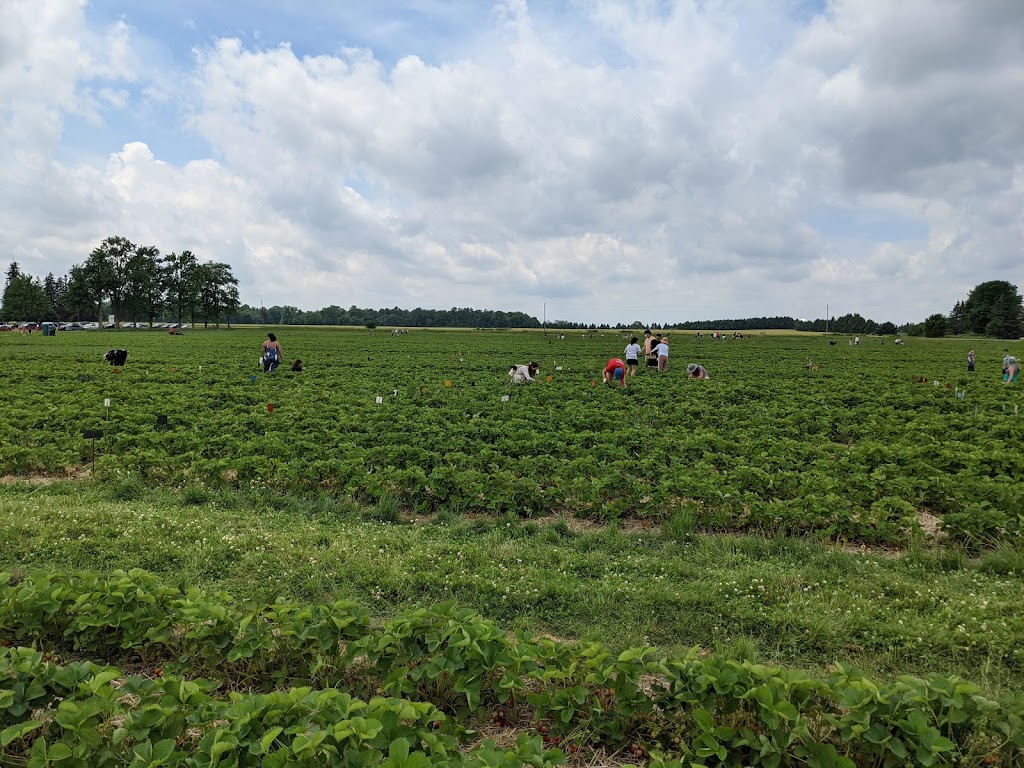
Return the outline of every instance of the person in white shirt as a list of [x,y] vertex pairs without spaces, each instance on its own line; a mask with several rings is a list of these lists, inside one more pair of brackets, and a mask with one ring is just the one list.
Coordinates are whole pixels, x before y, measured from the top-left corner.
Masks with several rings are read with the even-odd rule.
[[638,371],[638,361],[641,350],[637,337],[633,336],[625,349],[625,359],[628,375],[637,375]]
[[528,365],[513,365],[510,369],[508,373],[514,384],[529,383],[534,381],[539,370],[539,364],[533,361]]
[[657,368],[659,373],[666,372],[669,353],[668,337],[665,335],[661,339],[655,348],[657,356]]

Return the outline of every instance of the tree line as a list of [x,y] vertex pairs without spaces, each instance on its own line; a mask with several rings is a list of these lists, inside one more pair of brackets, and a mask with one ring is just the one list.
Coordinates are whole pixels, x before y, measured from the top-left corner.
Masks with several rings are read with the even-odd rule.
[[313,311],[304,311],[294,306],[274,306],[267,308],[243,305],[231,314],[231,322],[243,324],[260,324],[370,326],[441,327],[540,328],[542,324],[537,318],[521,312],[510,312],[453,307],[447,310],[417,308],[410,310],[398,308],[364,309],[352,305],[347,309],[334,305]]
[[1006,281],[994,280],[978,284],[963,301],[957,301],[948,315],[936,313],[908,329],[908,334],[932,337],[967,334],[988,336],[1003,339],[1016,339],[1024,337],[1024,301],[1016,286]]
[[[149,322],[165,320],[231,324],[515,328],[542,328],[542,322],[527,313],[452,307],[448,310],[387,308],[374,309],[333,305],[309,312],[293,306],[252,307],[239,302],[238,282],[227,263],[199,261],[190,250],[162,255],[155,246],[137,246],[124,237],[106,238],[81,265],[74,265],[65,276],[56,277],[51,273],[41,280],[21,270],[16,261],[9,264],[0,310],[0,320],[67,320],[89,317],[103,322],[105,311],[115,316],[115,321]],[[1015,285],[995,279],[977,285],[964,301],[958,301],[947,316],[937,312],[921,322],[898,326],[889,321],[879,323],[855,313],[825,319],[805,320],[781,316],[669,323],[593,324],[555,320],[545,326],[554,329],[645,329],[703,331],[724,330],[737,331],[778,330],[891,335],[900,332],[933,337],[968,334],[1008,339],[1024,337],[1024,300]]]
[[83,263],[72,266],[67,275],[57,277],[51,272],[41,280],[21,270],[16,261],[8,267],[0,314],[1,318],[40,321],[63,321],[94,317],[103,325],[105,311],[114,316],[116,322],[127,320],[152,323],[159,318],[171,318],[179,322],[220,323],[239,307],[238,282],[227,263],[201,261],[189,250],[161,255],[159,249],[150,245],[139,246],[118,235],[104,240]]

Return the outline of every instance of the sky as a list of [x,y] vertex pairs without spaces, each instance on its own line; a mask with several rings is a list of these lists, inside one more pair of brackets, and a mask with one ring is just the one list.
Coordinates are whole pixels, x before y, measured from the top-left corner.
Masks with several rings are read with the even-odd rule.
[[231,265],[244,303],[252,305],[473,308],[524,312],[550,321],[656,323],[779,315],[812,318],[851,313],[901,323],[948,311],[981,281],[1007,280],[1024,289],[1024,1],[1010,0],[182,0],[171,3],[106,0],[0,0],[0,258],[34,275],[63,274],[110,235]]

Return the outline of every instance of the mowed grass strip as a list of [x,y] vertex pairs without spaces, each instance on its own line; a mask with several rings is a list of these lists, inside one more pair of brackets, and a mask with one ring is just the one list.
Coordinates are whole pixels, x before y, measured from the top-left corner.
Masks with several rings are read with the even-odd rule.
[[454,600],[506,625],[571,639],[600,640],[617,649],[650,643],[669,653],[695,645],[735,656],[817,669],[844,660],[881,677],[935,672],[960,675],[992,690],[1021,689],[1024,627],[1020,603],[1024,554],[1006,545],[974,561],[951,549],[911,548],[897,556],[883,552],[852,553],[814,540],[790,537],[704,536],[671,525],[657,532],[626,531],[614,526],[577,531],[563,520],[530,523],[513,516],[467,519],[444,513],[429,518],[403,519],[390,500],[368,509],[330,497],[308,498],[252,492],[213,491],[199,486],[153,490],[129,474],[102,485],[72,481],[37,487],[17,482],[0,488],[0,570],[98,570],[143,567],[177,586],[225,589],[241,602],[268,602],[279,596],[314,602],[355,597],[382,618],[414,606]]

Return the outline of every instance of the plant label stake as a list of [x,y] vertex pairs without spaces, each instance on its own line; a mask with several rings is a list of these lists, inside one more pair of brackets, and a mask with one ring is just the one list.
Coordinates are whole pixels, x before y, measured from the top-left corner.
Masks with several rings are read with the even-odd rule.
[[267,409],[269,413],[273,413],[275,408],[275,406],[272,402],[267,404]]
[[110,398],[104,398],[104,405],[106,412],[106,420],[110,421],[109,420],[111,402]]
[[383,403],[383,397],[381,396],[376,396],[375,401],[375,403],[379,405]]
[[168,419],[167,415],[158,414],[156,418],[156,427],[159,429],[167,428],[168,424]]
[[92,452],[91,461],[93,471],[95,468],[95,462],[96,440],[103,437],[103,430],[83,430],[83,437],[92,440]]
[[509,402],[509,395],[503,395],[501,398],[501,402],[505,403]]

